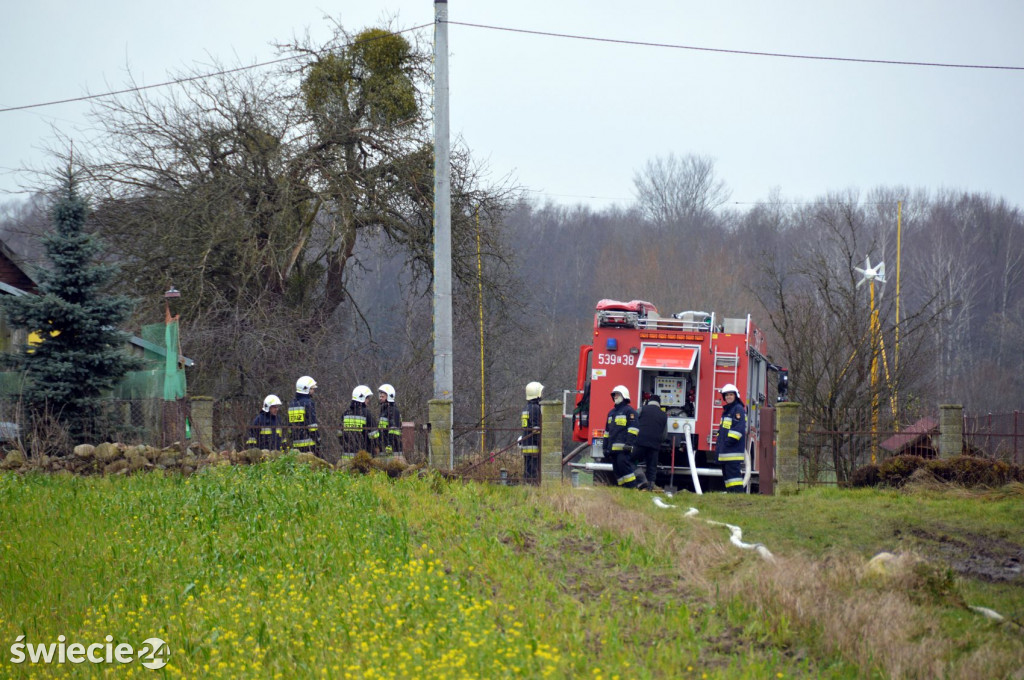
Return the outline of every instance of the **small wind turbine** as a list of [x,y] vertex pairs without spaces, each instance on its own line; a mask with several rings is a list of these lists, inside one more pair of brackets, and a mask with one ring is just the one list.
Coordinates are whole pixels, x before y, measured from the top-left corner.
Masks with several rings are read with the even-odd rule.
[[862,278],[856,285],[857,289],[866,282],[872,282],[877,281],[883,284],[886,282],[885,277],[885,262],[880,262],[876,267],[872,267],[870,261],[870,257],[866,257],[865,268],[854,267],[854,270],[861,274]]

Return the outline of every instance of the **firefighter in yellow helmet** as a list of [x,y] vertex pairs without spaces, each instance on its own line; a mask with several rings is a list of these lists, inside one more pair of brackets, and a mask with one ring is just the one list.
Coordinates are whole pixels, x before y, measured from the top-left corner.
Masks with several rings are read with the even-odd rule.
[[385,455],[389,456],[402,453],[402,424],[400,412],[395,401],[396,393],[395,389],[391,384],[385,383],[378,388],[378,398],[380,406],[379,416],[377,424],[379,435],[381,452]]
[[372,446],[380,436],[373,418],[369,411],[370,398],[374,395],[370,388],[365,385],[359,385],[352,391],[352,399],[348,408],[343,415],[342,424],[337,433],[342,453],[344,457],[352,457],[361,450],[373,454]]
[[737,386],[728,383],[720,389],[724,403],[721,420],[716,441],[716,451],[719,461],[722,465],[725,488],[726,492],[742,493],[744,490],[742,468],[745,457],[746,435],[746,417],[744,405],[739,396]]
[[285,441],[283,430],[278,414],[282,402],[276,395],[270,394],[265,399],[261,410],[251,424],[248,438],[246,442],[246,447],[275,451],[283,448]]
[[297,380],[295,397],[290,403],[288,409],[288,421],[291,432],[292,447],[301,452],[308,452],[321,457],[320,446],[320,435],[317,420],[313,394],[317,387],[316,381],[311,376],[302,376]]
[[534,381],[526,384],[526,404],[521,416],[522,434],[519,439],[519,444],[524,458],[524,481],[533,484],[539,483],[540,473],[540,445],[541,411],[540,402],[544,387],[541,383]]
[[636,488],[639,483],[636,476],[633,460],[633,451],[639,431],[637,411],[630,405],[630,394],[628,388],[621,384],[612,389],[613,406],[607,416],[604,438],[604,450],[606,458],[612,460],[614,477],[618,486],[628,488]]

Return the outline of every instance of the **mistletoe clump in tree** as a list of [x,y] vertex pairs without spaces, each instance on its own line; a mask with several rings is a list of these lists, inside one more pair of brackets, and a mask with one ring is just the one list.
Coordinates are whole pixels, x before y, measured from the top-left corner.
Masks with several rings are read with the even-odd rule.
[[32,417],[53,417],[66,426],[73,439],[88,434],[97,411],[96,398],[116,384],[137,362],[124,352],[125,334],[117,328],[130,314],[134,300],[125,296],[104,294],[104,288],[111,280],[115,271],[112,266],[98,264],[95,258],[103,247],[98,238],[82,230],[89,210],[86,201],[78,195],[71,175],[52,209],[53,230],[41,239],[52,268],[38,273],[40,294],[5,299],[4,305],[10,324],[38,332],[42,342],[8,358],[8,362],[25,375],[24,400]]

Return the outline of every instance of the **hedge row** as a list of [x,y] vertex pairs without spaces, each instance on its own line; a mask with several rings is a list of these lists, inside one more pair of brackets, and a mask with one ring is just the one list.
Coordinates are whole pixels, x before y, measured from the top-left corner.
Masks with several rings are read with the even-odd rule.
[[942,459],[927,459],[913,455],[898,455],[876,464],[867,465],[855,470],[851,477],[851,486],[858,487],[884,486],[901,487],[919,470],[926,470],[937,480],[966,487],[997,487],[1014,482],[1024,483],[1024,466],[1010,464],[972,456],[958,456]]

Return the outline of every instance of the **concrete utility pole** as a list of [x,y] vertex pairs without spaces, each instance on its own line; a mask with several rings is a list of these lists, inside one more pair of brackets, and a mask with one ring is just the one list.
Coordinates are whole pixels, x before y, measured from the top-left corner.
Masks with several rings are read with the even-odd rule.
[[434,208],[434,288],[433,292],[434,330],[434,399],[451,400],[453,395],[453,375],[452,352],[453,342],[451,260],[451,206],[450,183],[448,46],[448,0],[435,0],[434,85],[434,141],[435,145]]

